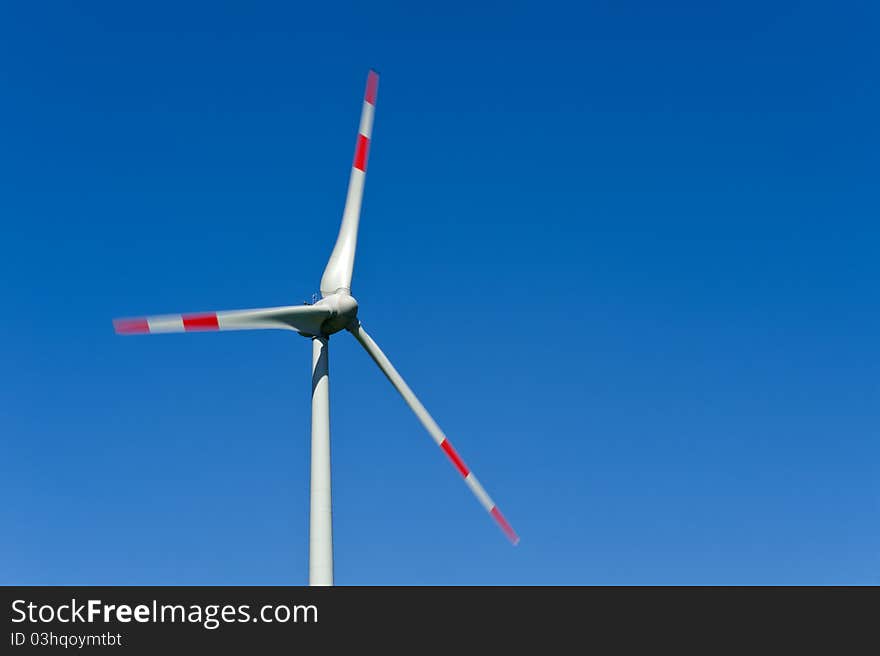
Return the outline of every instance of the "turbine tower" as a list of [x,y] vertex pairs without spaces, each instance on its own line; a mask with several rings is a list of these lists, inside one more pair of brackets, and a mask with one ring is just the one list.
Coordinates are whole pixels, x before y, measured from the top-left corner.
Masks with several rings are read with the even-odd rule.
[[340,231],[320,282],[321,300],[311,305],[304,305],[119,319],[113,320],[117,334],[142,334],[230,330],[271,329],[291,330],[312,340],[311,457],[309,560],[309,585],[333,586],[333,565],[329,395],[329,337],[343,330],[350,332],[363,347],[397,390],[462,477],[476,498],[515,546],[520,539],[474,474],[464,462],[443,432],[373,339],[368,335],[358,317],[358,303],[350,293],[364,185],[378,88],[378,74],[372,70],[368,74],[354,156]]

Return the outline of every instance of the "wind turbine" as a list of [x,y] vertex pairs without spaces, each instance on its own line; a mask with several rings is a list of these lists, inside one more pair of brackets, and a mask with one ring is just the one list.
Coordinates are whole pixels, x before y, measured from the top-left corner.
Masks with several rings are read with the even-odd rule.
[[321,299],[312,305],[304,305],[119,319],[113,320],[117,334],[165,333],[230,330],[269,329],[292,330],[312,340],[312,388],[309,577],[310,585],[333,585],[329,392],[328,350],[330,336],[346,329],[356,338],[401,395],[431,436],[460,474],[476,498],[515,546],[520,539],[474,474],[464,462],[441,429],[373,339],[368,335],[358,317],[358,303],[351,294],[351,284],[369,148],[373,124],[379,76],[373,69],[368,75],[355,151],[341,225],[337,240],[320,282]]

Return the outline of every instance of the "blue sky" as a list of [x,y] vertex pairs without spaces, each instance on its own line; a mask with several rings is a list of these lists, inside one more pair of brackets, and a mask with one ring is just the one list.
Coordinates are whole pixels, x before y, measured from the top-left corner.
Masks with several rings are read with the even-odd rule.
[[872,2],[626,2],[444,4],[431,8],[396,2],[303,9],[284,3],[198,3],[5,5],[0,11],[0,278],[5,281],[0,323],[0,582],[43,584],[305,584],[307,577],[310,346],[304,338],[276,331],[122,338],[112,334],[111,317],[298,303],[315,292],[341,216],[367,68],[382,72],[354,284],[363,322],[422,399],[523,538],[511,548],[393,389],[348,334],[331,340],[331,367],[336,575],[339,584],[880,583],[880,405],[878,167],[880,160],[877,11]]

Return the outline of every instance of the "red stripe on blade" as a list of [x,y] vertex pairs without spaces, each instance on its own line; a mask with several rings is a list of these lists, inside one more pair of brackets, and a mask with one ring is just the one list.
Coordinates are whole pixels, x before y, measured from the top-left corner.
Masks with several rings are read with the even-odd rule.
[[129,334],[150,333],[149,326],[147,319],[116,319],[113,321],[115,332],[118,334]]
[[517,545],[521,541],[519,537],[501,513],[497,506],[496,506],[491,509],[491,514],[507,537],[513,545]]
[[375,71],[371,70],[368,75],[367,84],[365,94],[365,101],[375,106],[378,83],[378,75]]
[[452,446],[448,439],[444,439],[440,446],[452,462],[456,467],[463,477],[467,477],[469,473],[469,470]]
[[213,330],[218,330],[219,326],[217,317],[215,313],[203,314],[184,315],[182,318],[184,329],[186,331]]
[[369,139],[365,136],[359,133],[357,141],[353,167],[365,172],[366,171],[366,167],[369,145]]

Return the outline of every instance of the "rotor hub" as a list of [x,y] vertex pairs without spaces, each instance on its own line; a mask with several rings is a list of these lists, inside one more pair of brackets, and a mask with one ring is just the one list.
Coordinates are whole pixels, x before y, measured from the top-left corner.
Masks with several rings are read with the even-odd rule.
[[331,312],[330,317],[324,321],[320,328],[325,335],[331,335],[340,331],[353,324],[357,318],[358,304],[355,298],[349,294],[341,290],[323,298],[314,305],[328,308]]

